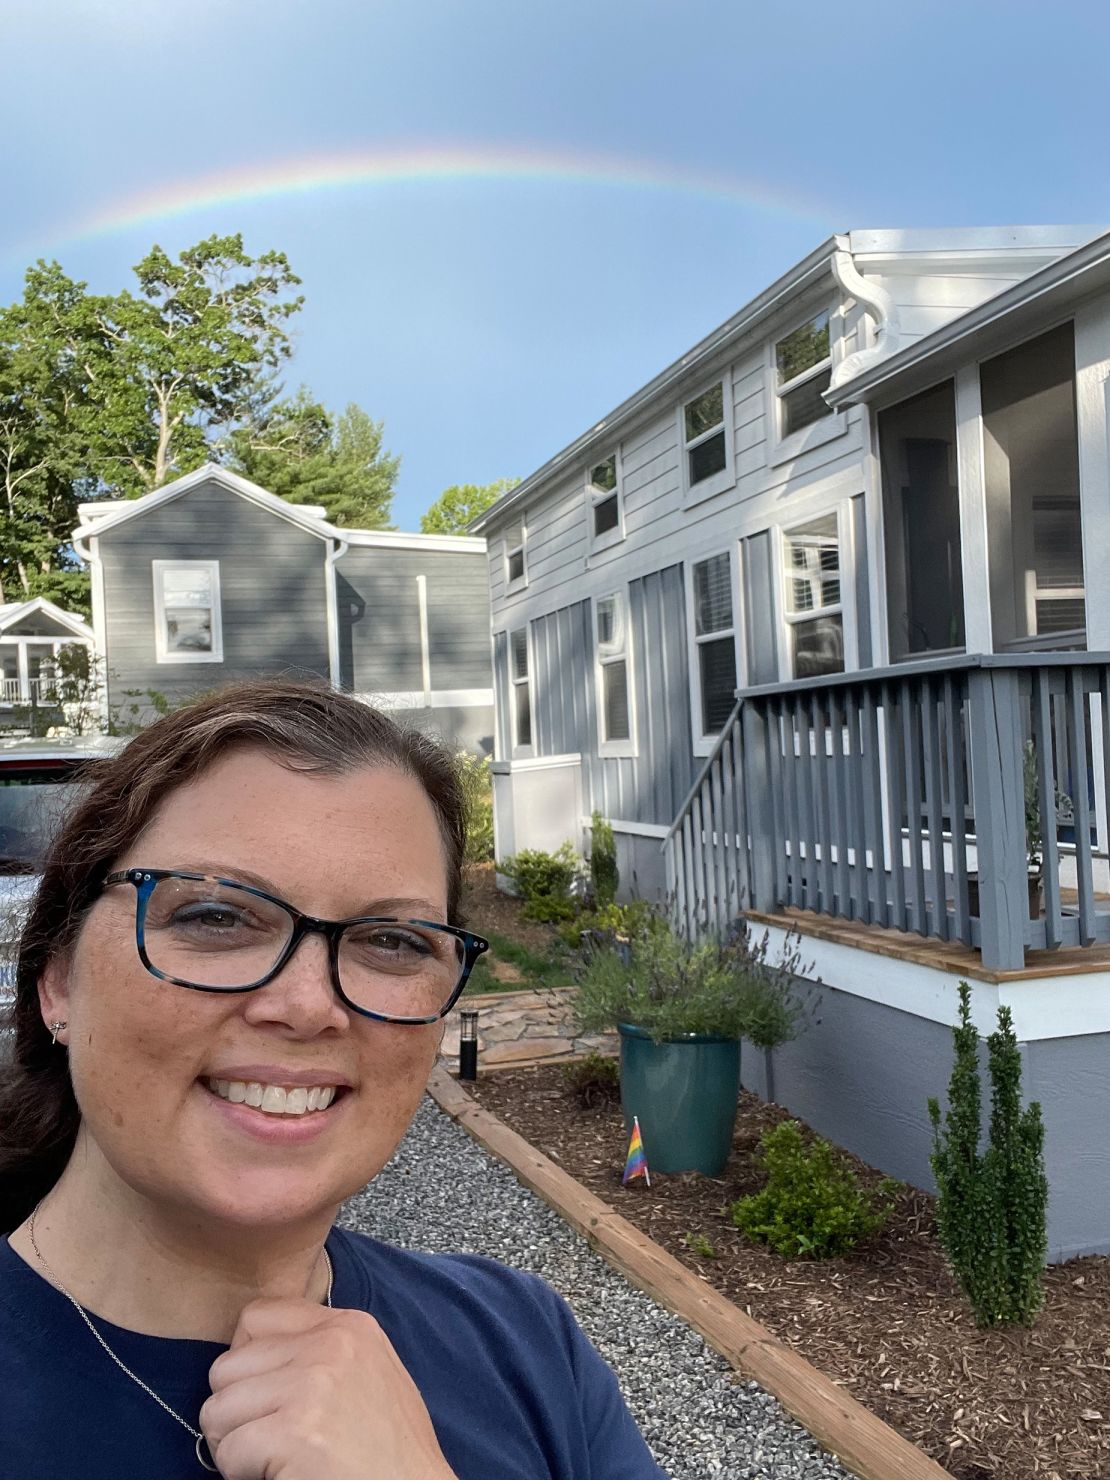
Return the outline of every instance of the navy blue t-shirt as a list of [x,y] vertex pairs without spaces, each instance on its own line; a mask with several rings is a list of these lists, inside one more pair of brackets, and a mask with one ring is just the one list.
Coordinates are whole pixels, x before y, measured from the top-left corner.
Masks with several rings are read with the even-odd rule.
[[[612,1372],[585,1338],[564,1302],[542,1281],[483,1258],[409,1252],[335,1228],[326,1242],[334,1266],[334,1306],[369,1311],[378,1320],[424,1398],[445,1458],[462,1480],[664,1480],[625,1407]],[[110,1361],[66,1298],[0,1239],[0,1480],[194,1480],[203,1475],[190,1435]],[[98,1319],[97,1327],[121,1360],[194,1426],[209,1390],[208,1369],[224,1347],[216,1343],[139,1335]]]

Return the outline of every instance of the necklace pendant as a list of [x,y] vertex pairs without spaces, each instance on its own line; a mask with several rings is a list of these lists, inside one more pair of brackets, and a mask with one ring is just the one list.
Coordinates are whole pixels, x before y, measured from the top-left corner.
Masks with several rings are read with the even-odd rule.
[[196,1439],[195,1448],[198,1461],[205,1470],[214,1473],[218,1473],[217,1467],[211,1458],[211,1453],[207,1440],[203,1434],[198,1434]]

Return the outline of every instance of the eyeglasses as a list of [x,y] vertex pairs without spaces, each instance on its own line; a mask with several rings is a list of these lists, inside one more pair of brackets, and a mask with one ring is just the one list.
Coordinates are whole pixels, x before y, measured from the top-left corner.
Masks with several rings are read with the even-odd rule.
[[209,992],[244,992],[262,987],[278,976],[306,934],[321,933],[327,940],[331,983],[338,996],[351,1009],[374,1020],[415,1025],[432,1023],[445,1016],[460,995],[476,960],[490,947],[485,939],[459,928],[426,921],[370,916],[331,922],[306,915],[282,899],[256,888],[212,875],[185,871],[135,868],[107,875],[105,887],[128,883],[136,889],[135,945],[143,965],[153,976],[182,987]]

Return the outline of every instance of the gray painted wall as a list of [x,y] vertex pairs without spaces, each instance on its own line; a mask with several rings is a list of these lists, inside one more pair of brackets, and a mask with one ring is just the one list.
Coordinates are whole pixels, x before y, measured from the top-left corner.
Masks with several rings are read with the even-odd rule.
[[[231,680],[267,674],[328,675],[325,542],[213,483],[207,483],[99,537],[99,553],[103,564],[106,630],[106,661],[110,704],[126,703],[123,689],[157,690],[174,701]],[[159,663],[156,658],[152,563],[154,559],[219,560],[224,662],[220,663]]]
[[370,546],[352,546],[336,563],[339,620],[341,681],[356,692],[420,691],[423,686],[421,659],[417,575],[426,576],[431,685],[435,690],[491,688],[488,575],[486,553],[389,549]]
[[[816,990],[816,1019],[795,1042],[777,1050],[774,1063],[775,1099],[823,1135],[883,1171],[921,1188],[935,1189],[929,1162],[932,1140],[926,1109],[928,1097],[936,1096],[944,1106],[953,1060],[953,1034],[948,1026],[826,986]],[[1110,1120],[1110,1092],[1106,1072],[1110,1035],[1049,1040],[1024,1045],[1023,1089],[1027,1099],[1041,1101],[1046,1127],[1046,1165],[1050,1182],[1049,1257],[1052,1263],[1087,1253],[1110,1253],[1110,1143],[1095,1130]],[[745,1087],[767,1097],[763,1053],[744,1043],[741,1073]]]

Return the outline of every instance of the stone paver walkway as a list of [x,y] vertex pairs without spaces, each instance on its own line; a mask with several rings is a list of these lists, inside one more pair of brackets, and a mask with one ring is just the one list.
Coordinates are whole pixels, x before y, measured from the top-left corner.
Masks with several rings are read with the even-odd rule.
[[574,988],[554,988],[537,991],[530,990],[465,996],[449,1017],[441,1051],[441,1061],[452,1072],[458,1065],[459,1009],[478,1010],[478,1069],[517,1067],[552,1061],[568,1061],[593,1052],[617,1054],[617,1036],[611,1033],[583,1035],[575,1033],[572,1006]]

